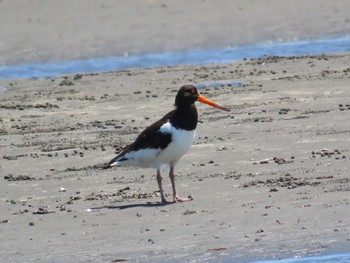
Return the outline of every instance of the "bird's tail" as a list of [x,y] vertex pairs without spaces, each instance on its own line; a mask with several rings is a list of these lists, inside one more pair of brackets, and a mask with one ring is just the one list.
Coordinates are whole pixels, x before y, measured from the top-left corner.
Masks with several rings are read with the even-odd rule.
[[124,161],[127,161],[128,159],[126,157],[119,155],[114,158],[107,164],[106,165],[104,168],[104,169],[108,169],[118,165]]
[[105,165],[104,169],[107,169],[112,168],[112,167],[117,165],[118,163],[117,159],[118,155],[117,157],[113,158],[110,162]]
[[107,169],[112,168],[112,167],[109,163],[105,165],[103,169],[106,170]]
[[112,159],[109,163],[105,165],[104,169],[108,169],[113,167],[114,166],[120,165],[118,164],[121,162],[129,160],[123,155],[127,152],[128,146],[124,148],[121,152],[117,153],[117,156]]

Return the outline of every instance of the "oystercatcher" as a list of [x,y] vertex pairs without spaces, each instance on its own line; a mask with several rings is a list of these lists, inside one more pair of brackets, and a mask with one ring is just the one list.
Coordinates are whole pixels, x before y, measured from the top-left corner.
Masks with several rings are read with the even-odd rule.
[[189,201],[193,198],[180,198],[176,190],[175,182],[174,167],[180,159],[189,149],[193,142],[198,119],[198,114],[195,104],[196,100],[205,103],[222,110],[230,111],[230,109],[220,105],[199,94],[195,86],[191,85],[185,85],[180,88],[175,99],[175,109],[167,114],[162,118],[148,127],[138,136],[134,142],[127,146],[114,158],[107,164],[106,169],[114,166],[123,165],[130,165],[147,168],[152,167],[156,168],[157,172],[156,176],[161,196],[161,203],[167,203],[162,186],[162,177],[160,171],[162,165],[167,165],[170,167],[169,174],[172,186],[173,194],[173,202],[180,202]]

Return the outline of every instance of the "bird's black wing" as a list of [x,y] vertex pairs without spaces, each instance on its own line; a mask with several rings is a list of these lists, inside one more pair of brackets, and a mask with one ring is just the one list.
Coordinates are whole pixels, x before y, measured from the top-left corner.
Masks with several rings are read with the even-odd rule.
[[127,146],[114,158],[110,161],[106,168],[108,168],[118,159],[125,155],[125,153],[132,151],[136,151],[142,149],[152,148],[157,149],[162,149],[166,148],[171,141],[171,133],[162,133],[160,130],[161,126],[169,121],[169,119],[173,116],[175,111],[171,111],[162,118],[151,125],[144,130],[140,134],[133,143]]

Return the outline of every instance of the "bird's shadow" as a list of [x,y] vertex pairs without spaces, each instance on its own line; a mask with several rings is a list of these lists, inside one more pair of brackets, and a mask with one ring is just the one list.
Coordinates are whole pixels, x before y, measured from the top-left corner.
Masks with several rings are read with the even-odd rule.
[[146,203],[129,204],[123,205],[109,205],[98,207],[93,207],[89,209],[93,210],[110,209],[117,209],[121,210],[126,209],[144,207],[162,207],[176,203],[174,202],[168,202],[164,203],[158,202],[148,202]]

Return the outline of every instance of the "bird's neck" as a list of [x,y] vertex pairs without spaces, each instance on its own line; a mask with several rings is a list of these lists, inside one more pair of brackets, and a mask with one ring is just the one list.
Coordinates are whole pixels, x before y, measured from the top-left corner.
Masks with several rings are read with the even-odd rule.
[[170,122],[177,128],[185,130],[195,130],[197,125],[198,119],[198,115],[196,107],[194,104],[192,104],[186,107],[178,107],[176,108],[173,116],[171,117]]

